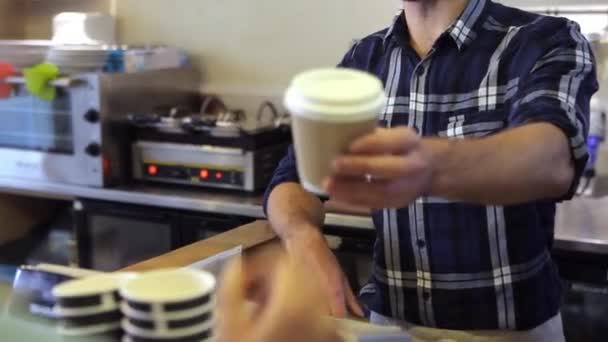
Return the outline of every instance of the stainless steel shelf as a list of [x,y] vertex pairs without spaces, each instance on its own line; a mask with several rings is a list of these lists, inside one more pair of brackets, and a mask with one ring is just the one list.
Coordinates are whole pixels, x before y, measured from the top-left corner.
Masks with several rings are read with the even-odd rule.
[[[166,208],[216,213],[231,215],[240,215],[255,218],[264,218],[263,206],[263,198],[259,195],[251,195],[202,189],[190,189],[175,187],[140,185],[107,189],[82,186],[3,178],[0,177],[0,192],[37,197],[66,200],[72,200],[76,198],[85,198],[141,205],[154,206]],[[329,213],[326,218],[326,224],[330,225],[341,226],[358,229],[373,229],[371,218],[359,216]]]
[[560,249],[573,251],[608,255],[608,197],[600,198],[579,198],[575,200],[562,203],[558,206],[556,217],[555,232],[555,247]]

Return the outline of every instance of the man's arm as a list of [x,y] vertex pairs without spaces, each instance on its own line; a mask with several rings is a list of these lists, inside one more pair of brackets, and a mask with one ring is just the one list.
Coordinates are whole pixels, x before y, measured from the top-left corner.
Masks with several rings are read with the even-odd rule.
[[423,149],[427,149],[434,166],[434,175],[430,190],[431,195],[469,202],[499,205],[509,205],[543,199],[557,199],[563,197],[570,189],[575,173],[567,138],[561,130],[552,124],[536,123],[510,130],[500,134],[483,139],[464,140],[428,139],[422,143]]
[[280,236],[282,240],[288,243],[298,236],[312,236],[316,237],[321,234],[320,229],[324,221],[324,211],[322,203],[317,197],[305,191],[299,183],[291,182],[286,182],[278,185],[273,189],[269,196],[267,204],[267,215],[276,233]]
[[[320,199],[304,190],[299,181],[294,148],[290,147],[287,155],[280,163],[266,192],[264,207],[268,218],[274,230],[281,238],[289,254],[294,255],[296,260],[301,260],[309,263],[308,268],[317,274],[310,275],[320,279],[322,289],[325,293],[329,311],[332,315],[341,317],[346,315],[348,311],[360,316],[364,316],[362,310],[333,253],[330,249],[321,231],[324,221],[325,214],[323,205]],[[356,62],[356,52],[362,43],[358,41],[347,53],[337,67],[345,67],[366,69]],[[368,46],[363,46],[359,51],[366,52]]]
[[[354,204],[375,208],[394,207],[404,207],[420,195],[429,195],[467,202],[484,204],[505,205],[526,202],[541,199],[552,199],[562,197],[569,189],[574,176],[574,169],[567,139],[560,129],[548,123],[535,123],[516,128],[493,136],[477,139],[452,140],[437,138],[420,138],[410,128],[380,129],[370,135],[359,140],[352,145],[351,154],[338,159],[335,164],[335,176],[327,184],[328,190],[334,198]],[[366,173],[376,178],[370,183],[364,180]]]
[[[335,257],[329,247],[321,231],[324,221],[324,208],[319,198],[305,191],[298,182],[299,181],[294,150],[291,146],[287,155],[281,162],[275,173],[266,193],[265,202],[266,213],[274,230],[282,239],[288,253],[297,261],[304,263],[303,267],[312,271],[311,276],[316,278],[320,283],[325,295],[328,312],[335,316],[344,317],[349,311],[362,317],[363,313]],[[325,304],[321,300],[320,305]]]
[[296,161],[294,147],[290,146],[286,155],[281,161],[274,173],[271,181],[266,191],[265,198],[264,207],[267,217],[270,221],[276,233],[280,236],[283,241],[288,242],[296,235],[301,233],[321,235],[320,230],[324,222],[324,211],[322,203],[319,198],[305,191],[299,183],[299,178]]

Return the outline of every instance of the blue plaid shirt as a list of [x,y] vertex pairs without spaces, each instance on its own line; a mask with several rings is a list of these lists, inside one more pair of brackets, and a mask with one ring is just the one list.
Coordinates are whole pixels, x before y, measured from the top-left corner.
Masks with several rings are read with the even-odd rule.
[[[346,55],[340,66],[372,72],[384,81],[388,101],[380,117],[382,125],[389,127],[406,125],[414,128],[424,136],[437,136],[453,139],[479,138],[533,122],[549,122],[560,128],[569,139],[572,157],[577,169],[576,185],[587,160],[586,139],[588,128],[590,98],[597,89],[593,55],[577,24],[566,19],[535,15],[486,0],[471,0],[462,14],[438,40],[427,58],[421,60],[409,44],[409,36],[403,14],[398,15],[391,27],[362,39]],[[561,283],[550,253],[552,247],[554,219],[557,199],[506,206],[489,206],[451,201],[440,198],[422,197],[406,208],[377,210],[372,215],[377,232],[372,283],[362,289],[372,297],[371,309],[381,314],[420,325],[447,329],[470,330],[487,329],[526,330],[538,326],[558,313],[562,299]],[[277,170],[267,194],[279,183],[299,180],[292,148]]]

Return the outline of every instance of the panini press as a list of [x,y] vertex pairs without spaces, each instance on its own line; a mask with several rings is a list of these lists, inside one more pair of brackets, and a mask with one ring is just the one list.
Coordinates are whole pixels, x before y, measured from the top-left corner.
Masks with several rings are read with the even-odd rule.
[[199,113],[193,113],[186,109],[175,107],[153,113],[129,114],[129,121],[134,127],[134,140],[132,145],[133,175],[136,180],[204,187],[228,189],[250,192],[255,192],[265,188],[279,162],[285,154],[291,141],[291,133],[287,116],[281,116],[274,105],[269,102],[262,103],[256,117],[249,117],[242,111],[228,110],[224,103],[216,97],[208,97],[204,99]]

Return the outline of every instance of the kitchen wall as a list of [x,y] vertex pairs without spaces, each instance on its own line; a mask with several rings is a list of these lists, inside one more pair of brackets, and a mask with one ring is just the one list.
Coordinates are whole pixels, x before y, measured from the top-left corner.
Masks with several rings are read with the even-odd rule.
[[[213,89],[248,92],[267,92],[283,88],[295,72],[312,67],[333,65],[339,61],[353,39],[386,27],[400,6],[401,0],[372,1],[368,0],[314,0],[300,1],[266,0],[247,1],[239,0],[118,0],[117,12],[122,22],[120,36],[126,42],[133,43],[145,41],[170,42],[179,46],[188,47],[194,58],[205,69],[207,84]],[[544,5],[547,1],[521,1],[510,1],[516,5]],[[160,15],[149,16],[145,13],[156,13]]]
[[[121,22],[120,36],[125,42],[134,43],[146,41],[165,42],[188,48],[197,63],[205,69],[208,88],[244,92],[273,92],[284,87],[295,72],[311,67],[333,65],[339,61],[352,40],[387,26],[400,6],[401,0],[308,0],[304,1],[262,0],[249,1],[239,0],[117,0],[117,12]],[[512,0],[503,2],[518,6],[545,6],[572,4],[572,0]],[[608,0],[586,2],[590,4],[608,4]]]
[[[117,4],[117,10],[121,23],[120,35],[122,40],[129,43],[148,41],[159,42],[170,42],[178,46],[187,47],[198,64],[204,67],[207,83],[214,89],[227,89],[248,92],[265,92],[284,87],[295,72],[311,67],[335,65],[349,47],[352,39],[380,29],[388,23],[401,4],[398,0],[371,1],[367,0],[309,0],[305,1],[259,0],[252,1],[230,0],[119,0]],[[144,13],[158,13],[151,17]]]
[[0,39],[19,39],[24,36],[24,28],[22,23],[23,21],[25,7],[24,2],[17,0],[0,0],[0,24]]
[[[59,10],[114,11],[119,19],[119,36],[123,42],[134,44],[145,42],[166,43],[186,48],[191,54],[196,64],[204,70],[207,88],[222,91],[252,93],[276,93],[286,85],[294,73],[310,67],[335,65],[348,48],[352,39],[385,27],[400,6],[400,0],[315,0],[295,1],[273,0],[31,0],[25,0],[28,13],[25,28],[26,35],[31,38],[44,38],[50,35],[50,17]],[[502,2],[519,6],[546,6],[572,4],[571,0],[511,0]],[[608,4],[608,0],[598,1],[587,0],[578,4]],[[18,2],[22,0],[0,0]]]

